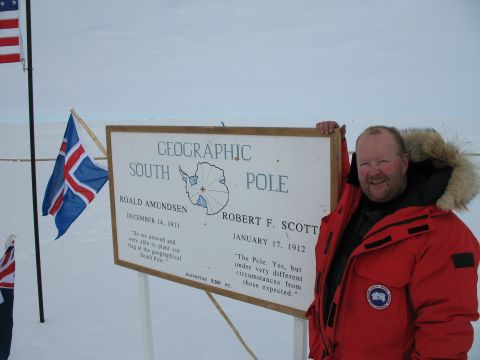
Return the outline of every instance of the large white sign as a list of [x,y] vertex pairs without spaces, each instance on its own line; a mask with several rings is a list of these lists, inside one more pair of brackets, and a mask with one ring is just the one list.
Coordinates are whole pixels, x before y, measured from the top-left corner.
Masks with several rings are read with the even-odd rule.
[[294,315],[303,316],[312,299],[315,274],[314,252],[321,217],[328,213],[337,196],[338,172],[338,135],[323,138],[316,129],[169,127],[107,126],[107,132],[111,206],[115,263],[140,271]]

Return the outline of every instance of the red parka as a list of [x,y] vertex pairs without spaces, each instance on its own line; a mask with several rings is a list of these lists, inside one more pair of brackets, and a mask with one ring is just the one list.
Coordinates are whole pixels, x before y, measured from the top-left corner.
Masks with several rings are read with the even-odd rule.
[[345,268],[343,277],[334,294],[332,303],[324,319],[324,294],[327,275],[344,229],[357,207],[362,194],[358,184],[348,183],[347,178],[350,169],[346,144],[342,141],[342,195],[336,209],[322,220],[320,233],[316,247],[316,279],[314,300],[307,313],[309,327],[310,357],[314,359],[346,360],[455,359],[465,359],[473,341],[473,331],[471,322],[478,319],[477,284],[477,270],[479,259],[479,245],[473,234],[451,210],[464,208],[478,190],[478,181],[473,167],[466,158],[454,145],[447,143],[434,131],[410,131],[402,133],[413,162],[431,159],[438,170],[447,167],[453,168],[444,193],[434,204],[426,206],[410,206],[402,208],[378,221],[365,235],[361,244],[353,251]]

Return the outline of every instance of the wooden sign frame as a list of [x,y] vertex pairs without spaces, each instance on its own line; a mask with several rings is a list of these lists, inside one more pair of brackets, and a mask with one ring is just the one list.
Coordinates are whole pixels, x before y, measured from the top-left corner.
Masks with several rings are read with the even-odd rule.
[[337,205],[340,185],[340,134],[338,130],[330,136],[324,136],[315,128],[194,127],[190,126],[112,126],[106,128],[107,139],[114,263],[120,266],[302,318],[313,296],[315,264],[314,251],[321,218]]

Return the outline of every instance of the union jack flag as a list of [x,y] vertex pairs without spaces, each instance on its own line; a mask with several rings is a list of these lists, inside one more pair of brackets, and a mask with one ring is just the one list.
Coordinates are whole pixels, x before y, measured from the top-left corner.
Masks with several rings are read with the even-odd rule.
[[[14,249],[14,238],[15,238],[12,234],[7,240],[6,247],[6,251],[4,255],[0,260],[0,288],[10,289],[14,289],[15,266]],[[3,297],[0,291],[0,304],[3,303]]]
[[14,244],[15,236],[11,234],[6,241],[6,251],[4,255],[0,260],[0,359],[8,359],[10,353],[13,324],[13,312],[14,290],[15,265],[14,250]]
[[42,216],[51,215],[55,216],[55,221],[58,232],[57,239],[65,233],[70,226],[83,211],[88,204],[92,202],[97,194],[108,179],[108,171],[94,160],[87,152],[85,143],[81,138],[81,130],[79,127],[71,114],[54,168],[53,172],[47,185],[42,206]]

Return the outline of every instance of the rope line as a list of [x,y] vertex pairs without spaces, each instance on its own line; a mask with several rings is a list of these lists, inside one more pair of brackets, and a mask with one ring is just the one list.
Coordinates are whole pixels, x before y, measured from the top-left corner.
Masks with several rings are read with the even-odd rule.
[[[30,158],[0,158],[0,162],[31,162]],[[56,158],[36,158],[35,160],[38,162],[56,161]],[[472,157],[480,157],[480,153],[465,153],[465,155]],[[94,157],[95,160],[107,160],[107,157],[103,156],[101,157]]]
[[[7,162],[29,162],[32,160],[28,158],[0,158],[0,161]],[[36,158],[35,161],[37,162],[41,162],[56,161],[56,158]],[[95,160],[105,160],[108,158],[106,157],[94,157]]]
[[243,339],[242,337],[232,322],[223,310],[219,304],[213,296],[209,291],[205,291],[206,294],[210,299],[220,313],[228,324],[241,343],[245,349],[254,360],[258,359],[256,356]]

